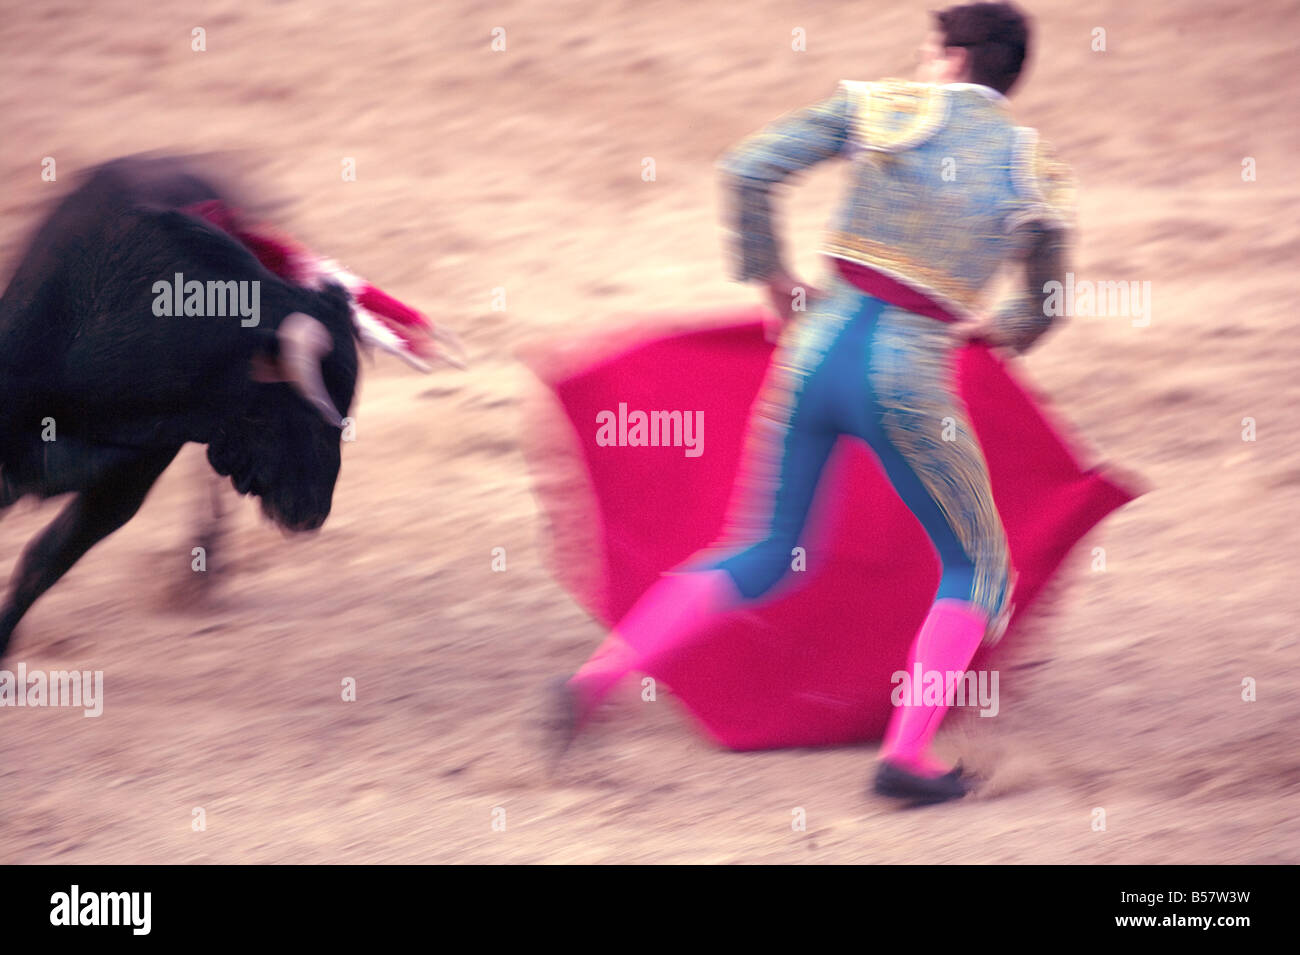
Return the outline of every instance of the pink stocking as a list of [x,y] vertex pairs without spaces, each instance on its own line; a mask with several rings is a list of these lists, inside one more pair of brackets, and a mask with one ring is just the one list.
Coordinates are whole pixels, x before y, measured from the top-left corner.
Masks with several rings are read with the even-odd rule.
[[568,682],[578,694],[584,714],[597,704],[630,672],[648,660],[686,642],[710,615],[726,611],[742,600],[729,573],[721,569],[668,574],[662,577],[644,594],[616,626],[605,641]]
[[[913,681],[919,663],[923,676],[937,671],[942,676],[946,693],[948,672],[965,673],[984,636],[988,618],[986,612],[974,605],[957,599],[940,599],[932,606],[912,645],[907,664],[908,679]],[[930,755],[929,747],[948,708],[946,697],[944,703],[927,705],[909,702],[895,709],[885,733],[880,757],[908,770],[930,777],[949,771],[946,766]],[[919,698],[921,687],[912,686],[912,692]]]

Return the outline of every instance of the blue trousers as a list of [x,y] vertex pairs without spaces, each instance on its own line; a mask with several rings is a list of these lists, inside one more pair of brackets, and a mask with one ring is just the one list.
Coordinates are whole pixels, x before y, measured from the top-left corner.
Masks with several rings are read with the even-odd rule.
[[704,566],[728,571],[743,597],[754,600],[768,593],[790,570],[822,472],[836,441],[845,434],[865,441],[875,453],[895,491],[920,522],[937,552],[943,571],[936,599],[956,598],[982,607],[992,620],[1004,612],[1009,594],[1010,564],[1004,529],[992,498],[986,462],[952,378],[953,326],[891,306],[838,278],[822,299],[786,328],[752,417],[742,473],[753,483],[745,497],[749,506],[729,535],[731,553]]

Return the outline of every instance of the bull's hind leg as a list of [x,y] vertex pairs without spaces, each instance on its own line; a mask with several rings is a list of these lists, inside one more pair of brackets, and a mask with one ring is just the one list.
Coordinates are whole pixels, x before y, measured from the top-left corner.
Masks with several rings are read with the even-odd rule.
[[122,526],[136,513],[154,482],[178,452],[177,448],[142,456],[105,474],[94,486],[78,494],[49,526],[26,549],[12,578],[9,597],[0,613],[0,654],[2,658],[14,629],[33,603],[55,583],[95,544]]

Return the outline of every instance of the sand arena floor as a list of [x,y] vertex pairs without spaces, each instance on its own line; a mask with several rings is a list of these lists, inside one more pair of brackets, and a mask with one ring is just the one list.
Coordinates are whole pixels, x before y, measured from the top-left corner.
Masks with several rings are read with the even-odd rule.
[[[1089,545],[1106,548],[1105,573],[1077,554],[1004,681],[1000,718],[951,720],[942,745],[990,777],[979,796],[922,812],[901,812],[866,794],[872,748],[732,755],[703,742],[672,703],[617,702],[557,775],[545,772],[530,727],[543,681],[577,665],[602,634],[546,573],[541,521],[520,447],[521,413],[535,386],[515,355],[523,340],[584,335],[626,314],[752,301],[724,277],[713,161],[731,142],[777,114],[824,96],[838,79],[906,74],[926,17],[923,4],[393,2],[139,4],[135,2],[7,4],[0,29],[0,264],[6,274],[45,204],[84,166],[141,149],[219,150],[266,195],[282,198],[275,221],[461,332],[474,367],[420,376],[389,360],[364,369],[357,441],[347,445],[332,518],[318,536],[287,541],[242,500],[203,599],[188,592],[199,454],[188,448],[132,523],[92,552],[24,621],[11,656],[32,668],[105,670],[105,714],[96,720],[68,710],[0,710],[0,862],[1300,862],[1300,593],[1292,566],[1300,500],[1294,264],[1300,256],[1297,102],[1296,3],[1275,1],[1239,11],[1204,2],[1035,2],[1040,50],[1015,109],[1074,165],[1082,182],[1080,276],[1152,282],[1152,321],[1076,318],[1026,360],[1026,372],[1103,455],[1142,474],[1152,490],[1106,523]],[[799,265],[816,282],[815,244],[840,176],[827,167],[785,206]],[[59,505],[22,503],[0,522],[0,575]],[[508,572],[491,572],[491,548],[506,548]],[[44,156],[56,157],[59,182],[41,182]],[[357,679],[358,702],[339,701],[343,678]],[[792,808],[807,810],[807,832],[791,831]],[[505,53],[489,49],[495,26],[507,28]],[[1258,702],[1241,701],[1245,677],[1258,681]],[[192,28],[206,29],[206,52],[190,50]],[[356,159],[357,181],[341,181],[342,158]],[[794,28],[806,30],[807,52],[791,52]],[[1243,158],[1255,159],[1258,181],[1242,182]],[[639,177],[645,156],[656,159],[656,182]],[[1242,441],[1244,417],[1256,419],[1257,441]],[[1094,808],[1107,810],[1106,831],[1090,828]],[[1107,51],[1090,49],[1096,27],[1106,29]]]

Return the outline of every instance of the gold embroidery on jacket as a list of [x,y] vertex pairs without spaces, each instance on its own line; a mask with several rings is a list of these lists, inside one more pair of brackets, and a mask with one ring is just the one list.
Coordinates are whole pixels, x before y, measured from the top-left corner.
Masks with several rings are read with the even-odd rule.
[[829,235],[823,249],[829,255],[865,265],[906,284],[928,295],[939,304],[947,307],[959,316],[974,310],[978,304],[980,290],[970,288],[955,276],[917,260],[902,249],[853,234],[840,232]]
[[947,117],[949,98],[939,86],[895,80],[886,80],[850,88],[856,95],[856,116],[862,149],[891,152],[914,147],[943,125]]

